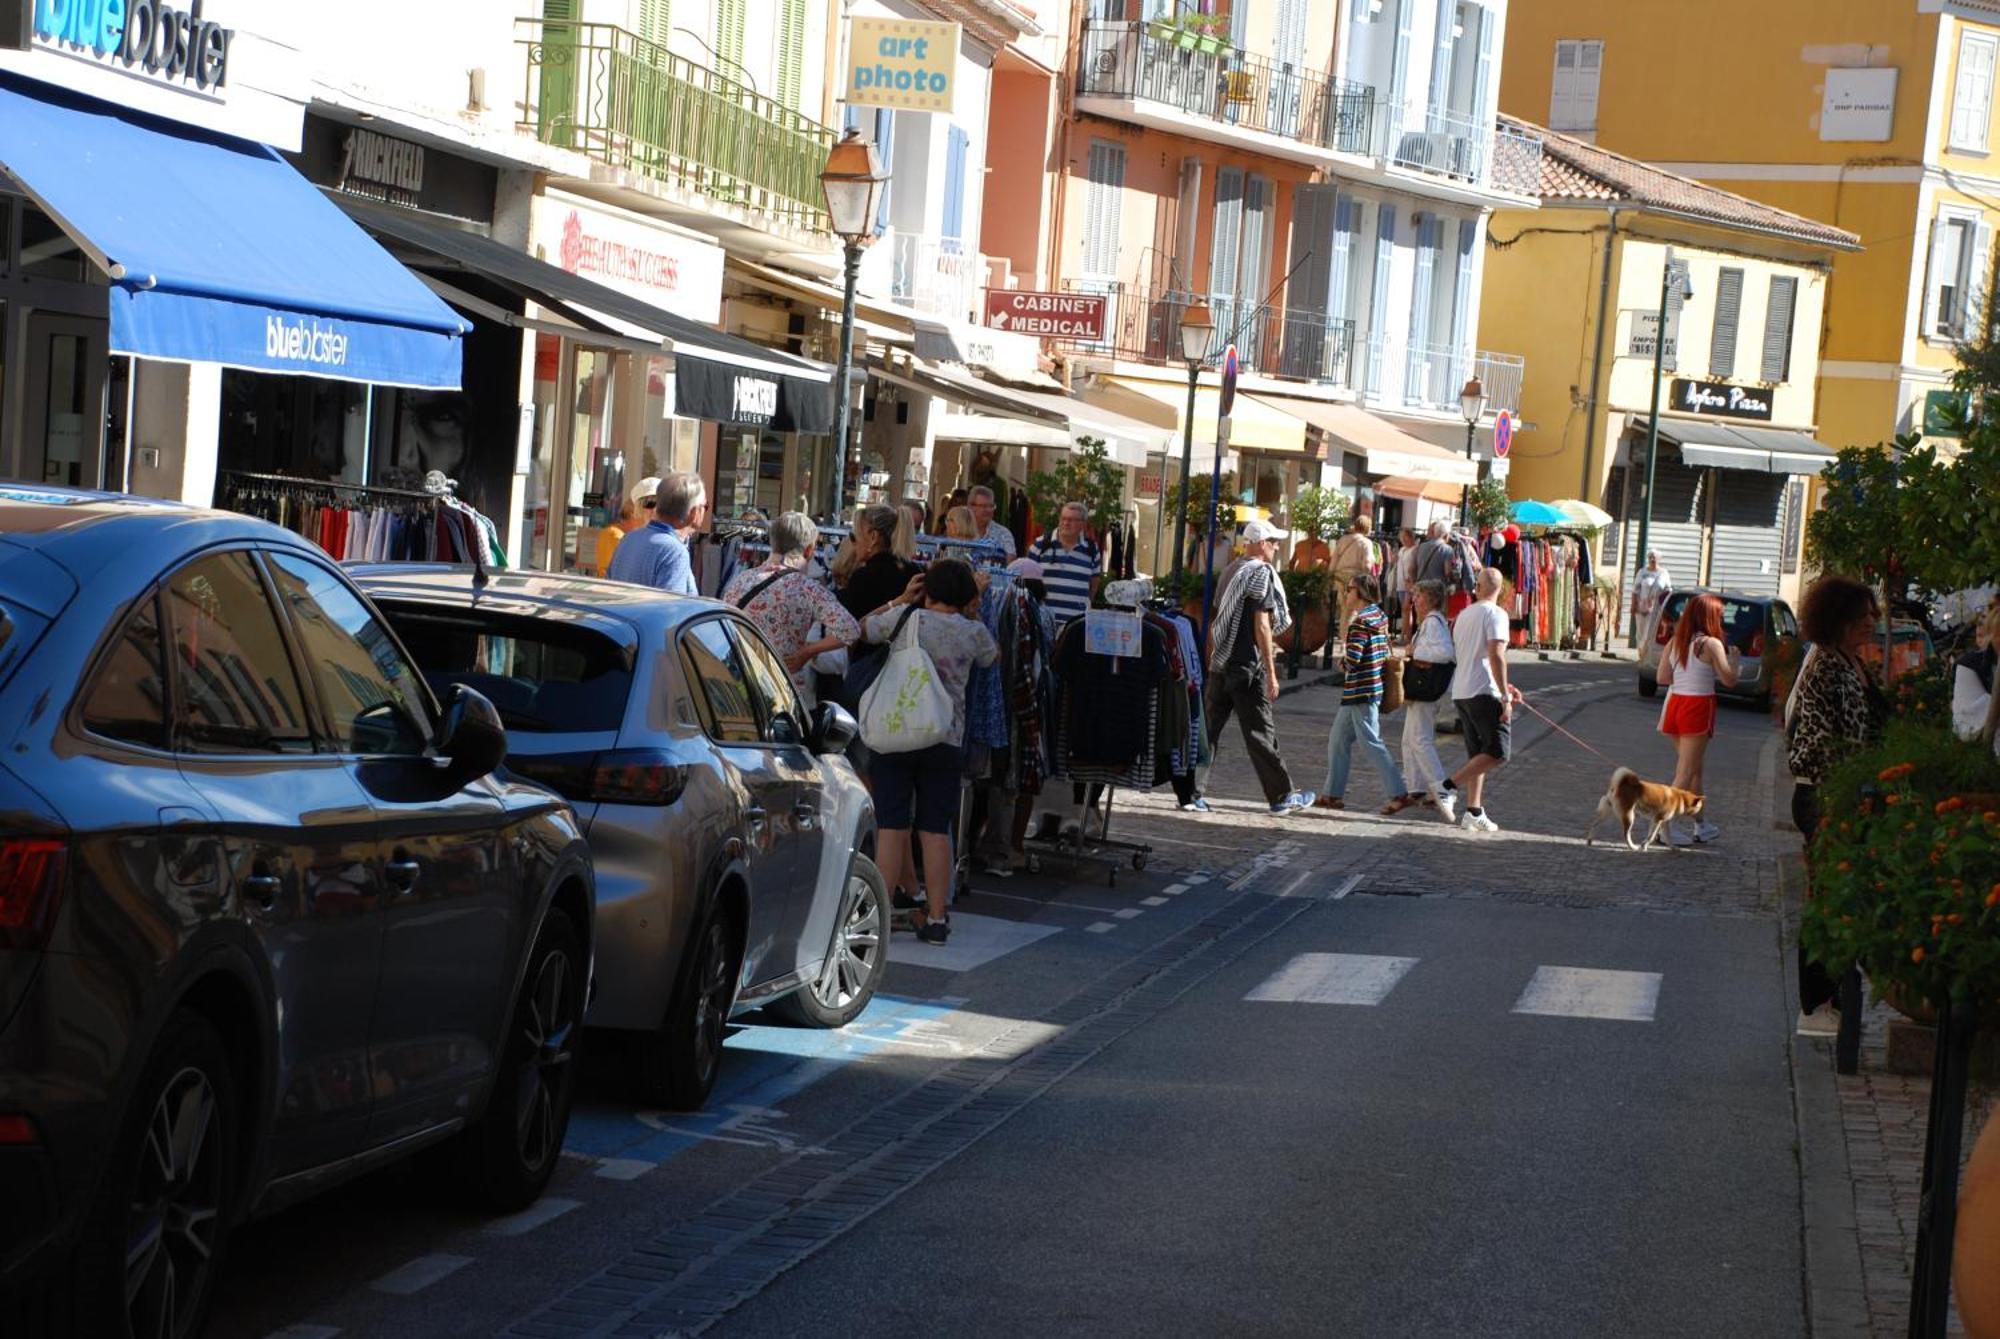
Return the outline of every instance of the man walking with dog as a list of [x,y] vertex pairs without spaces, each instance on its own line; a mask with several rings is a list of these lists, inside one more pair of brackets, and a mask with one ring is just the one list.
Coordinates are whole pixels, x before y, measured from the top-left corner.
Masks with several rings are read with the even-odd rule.
[[1504,581],[1498,568],[1486,567],[1479,573],[1476,601],[1460,612],[1452,630],[1457,664],[1450,691],[1463,729],[1468,762],[1442,784],[1436,799],[1443,818],[1481,833],[1498,831],[1498,826],[1484,811],[1484,789],[1487,776],[1508,761],[1511,750],[1511,723],[1514,705],[1523,699],[1520,690],[1509,683],[1505,653],[1509,629],[1507,614],[1496,603]]

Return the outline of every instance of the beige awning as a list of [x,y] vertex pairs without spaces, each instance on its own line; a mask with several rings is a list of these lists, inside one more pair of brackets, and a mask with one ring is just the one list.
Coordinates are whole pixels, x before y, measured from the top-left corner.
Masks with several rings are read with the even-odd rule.
[[[1187,385],[1120,376],[1100,377],[1082,396],[1086,401],[1170,430],[1174,439],[1179,439],[1187,401]],[[1229,444],[1234,450],[1303,455],[1307,454],[1306,421],[1285,409],[1239,393],[1232,409]],[[1197,392],[1193,439],[1199,455],[1214,448],[1220,409],[1219,391],[1205,386]]]
[[1344,447],[1364,455],[1368,474],[1412,479],[1435,480],[1456,485],[1469,484],[1477,481],[1477,465],[1466,457],[1405,432],[1383,418],[1350,404],[1260,394],[1241,398],[1263,400],[1310,423]]

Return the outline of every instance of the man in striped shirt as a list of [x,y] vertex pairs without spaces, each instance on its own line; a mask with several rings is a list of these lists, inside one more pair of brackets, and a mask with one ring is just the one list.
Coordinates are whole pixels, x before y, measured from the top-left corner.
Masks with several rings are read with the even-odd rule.
[[1377,578],[1365,573],[1351,579],[1346,596],[1355,610],[1346,628],[1341,702],[1328,738],[1328,776],[1317,806],[1336,810],[1344,808],[1343,798],[1351,766],[1352,752],[1357,742],[1376,767],[1390,799],[1381,812],[1390,815],[1419,802],[1421,797],[1409,795],[1396,762],[1381,738],[1379,712],[1383,694],[1382,677],[1388,649],[1388,620],[1379,605],[1381,589]]
[[1062,507],[1056,532],[1040,539],[1031,547],[1029,556],[1042,565],[1047,597],[1045,603],[1059,626],[1083,615],[1089,607],[1093,583],[1099,571],[1102,555],[1085,532],[1088,514],[1084,503],[1072,501]]

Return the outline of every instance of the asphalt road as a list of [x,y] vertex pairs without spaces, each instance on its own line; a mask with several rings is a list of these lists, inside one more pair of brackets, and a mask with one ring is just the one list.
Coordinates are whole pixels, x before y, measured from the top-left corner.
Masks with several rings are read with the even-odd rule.
[[[1483,839],[1425,820],[1262,815],[1238,746],[1226,747],[1214,786],[1219,814],[1193,822],[1157,797],[1121,798],[1120,831],[1155,843],[1155,862],[1108,885],[1094,868],[989,884],[960,909],[948,958],[898,937],[887,994],[854,1029],[829,1035],[753,1023],[732,1038],[722,1090],[699,1117],[646,1112],[624,1100],[615,1068],[594,1067],[557,1181],[537,1211],[496,1225],[462,1211],[421,1167],[374,1176],[241,1233],[211,1332],[232,1339],[273,1335],[835,1334],[1791,1335],[1804,1333],[1785,960],[1764,870],[1785,839],[1771,828],[1768,721],[1726,710],[1710,768],[1727,833],[1714,849],[1637,855],[1577,841],[1610,766],[1530,719],[1489,803],[1509,831]],[[1516,676],[1549,715],[1611,757],[1661,776],[1667,754],[1624,666],[1591,661],[1520,666]],[[1281,728],[1304,785],[1315,781],[1333,694],[1310,689],[1281,704]]]

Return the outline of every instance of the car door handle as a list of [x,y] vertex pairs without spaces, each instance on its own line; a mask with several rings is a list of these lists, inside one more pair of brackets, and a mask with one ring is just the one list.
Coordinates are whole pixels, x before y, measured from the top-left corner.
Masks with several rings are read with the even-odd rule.
[[794,819],[801,830],[809,831],[816,830],[820,816],[818,808],[814,805],[802,803],[795,806],[792,811]]
[[399,894],[409,893],[415,886],[421,871],[420,863],[399,850],[385,866],[385,875],[390,886]]
[[753,831],[760,831],[768,825],[769,815],[767,810],[761,806],[753,805],[745,808],[744,815]]
[[270,874],[253,874],[244,877],[239,884],[239,891],[242,896],[264,910],[269,910],[274,906],[282,887],[281,878]]

